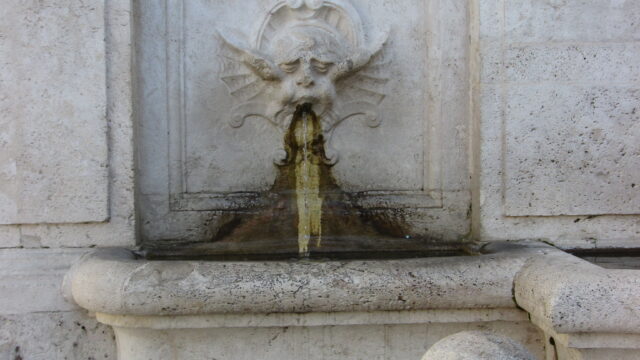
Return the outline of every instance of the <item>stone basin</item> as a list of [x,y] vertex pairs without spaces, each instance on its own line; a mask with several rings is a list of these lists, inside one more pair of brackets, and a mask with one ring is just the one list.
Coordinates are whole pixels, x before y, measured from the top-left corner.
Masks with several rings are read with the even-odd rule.
[[292,356],[311,359],[342,358],[418,358],[435,342],[451,334],[468,329],[488,330],[505,335],[521,343],[541,360],[552,346],[556,351],[591,350],[598,348],[614,348],[623,355],[640,340],[640,305],[637,294],[640,284],[640,273],[632,270],[607,270],[542,243],[520,242],[486,244],[477,256],[436,257],[376,260],[225,261],[145,260],[124,249],[100,250],[86,256],[70,271],[65,282],[67,293],[77,304],[95,314],[98,321],[114,326],[120,359],[244,359],[260,353],[260,359],[278,359]]
[[[418,310],[434,308],[473,308],[508,307],[513,305],[511,281],[518,271],[532,254],[532,247],[525,250],[513,249],[475,256],[377,260],[360,260],[222,261],[150,260],[138,259],[129,249],[99,250],[84,258],[72,271],[70,278],[73,296],[78,304],[94,312],[127,315],[187,315],[221,313],[279,313]],[[542,247],[534,251],[546,251]]]

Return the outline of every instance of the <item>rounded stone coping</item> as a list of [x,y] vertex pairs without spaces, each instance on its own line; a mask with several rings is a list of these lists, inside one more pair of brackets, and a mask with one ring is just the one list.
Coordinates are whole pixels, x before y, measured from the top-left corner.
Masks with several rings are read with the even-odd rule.
[[513,246],[488,254],[475,256],[445,257],[393,260],[235,262],[205,261],[152,261],[135,259],[130,251],[122,249],[102,249],[89,254],[73,267],[66,279],[67,290],[78,305],[93,312],[120,315],[179,315],[253,313],[283,313],[385,311],[447,309],[511,308],[516,306],[513,297],[513,280],[528,258],[547,250],[539,247]]
[[557,333],[640,333],[640,270],[628,270],[606,269],[561,251],[555,251],[546,256],[531,258],[516,277],[514,294],[518,305],[530,313],[533,320],[541,326]]

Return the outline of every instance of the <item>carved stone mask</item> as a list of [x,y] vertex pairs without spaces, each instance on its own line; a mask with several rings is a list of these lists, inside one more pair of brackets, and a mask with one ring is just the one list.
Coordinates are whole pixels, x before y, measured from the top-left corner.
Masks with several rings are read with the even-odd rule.
[[328,140],[339,123],[354,115],[363,115],[369,126],[374,127],[379,125],[377,107],[384,97],[383,87],[387,80],[385,73],[386,65],[382,51],[387,38],[387,32],[379,32],[372,42],[364,33],[364,27],[356,10],[346,2],[338,1],[289,1],[278,4],[269,12],[255,41],[252,45],[227,31],[219,30],[222,47],[220,54],[223,66],[221,79],[225,82],[234,101],[230,124],[235,127],[241,126],[248,117],[260,117],[266,119],[282,130],[286,129],[297,106],[309,102],[322,121],[322,129]]
[[273,54],[277,67],[282,71],[281,84],[277,89],[274,100],[284,108],[289,107],[295,107],[304,103],[312,103],[318,113],[323,114],[335,102],[336,94],[334,80],[331,75],[337,63],[346,58],[349,49],[345,49],[344,42],[337,39],[335,35],[321,28],[309,26],[296,26],[289,32],[281,34],[274,42]]

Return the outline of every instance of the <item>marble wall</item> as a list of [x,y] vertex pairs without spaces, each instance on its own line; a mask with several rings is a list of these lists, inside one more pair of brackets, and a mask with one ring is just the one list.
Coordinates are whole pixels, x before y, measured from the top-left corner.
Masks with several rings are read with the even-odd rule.
[[474,26],[476,65],[474,119],[476,129],[474,143],[474,228],[476,236],[485,240],[540,239],[564,247],[637,247],[640,240],[640,77],[640,24],[640,6],[635,1],[490,0],[475,2],[477,14]]
[[99,324],[84,311],[65,300],[61,290],[63,277],[71,265],[93,247],[130,246],[135,244],[133,128],[131,65],[131,10],[129,1],[46,0],[42,1],[4,1],[0,19],[0,359],[116,359],[114,334],[110,327]]

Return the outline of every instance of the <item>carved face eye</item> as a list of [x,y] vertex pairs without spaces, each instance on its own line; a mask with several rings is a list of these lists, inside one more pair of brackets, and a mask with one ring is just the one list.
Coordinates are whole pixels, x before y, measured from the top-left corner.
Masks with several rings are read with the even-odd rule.
[[291,62],[280,64],[279,66],[281,70],[287,73],[292,73],[294,72],[298,69],[299,65],[299,60],[296,60]]
[[314,70],[320,73],[325,73],[328,71],[332,64],[328,62],[324,62],[317,60],[313,59],[311,64]]

